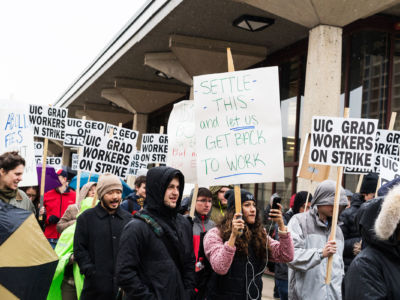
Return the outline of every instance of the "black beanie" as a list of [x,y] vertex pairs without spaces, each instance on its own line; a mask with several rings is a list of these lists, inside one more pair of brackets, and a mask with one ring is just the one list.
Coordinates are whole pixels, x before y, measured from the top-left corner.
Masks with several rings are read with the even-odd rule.
[[[299,212],[300,208],[305,205],[307,198],[308,192],[302,191],[301,191],[297,193],[294,200],[293,210],[294,214],[300,213]],[[312,200],[312,195],[310,194],[308,200],[310,204]]]
[[[235,190],[231,189],[227,191],[224,196],[228,201],[228,210],[235,209],[235,198],[234,191]],[[256,201],[254,197],[251,193],[244,189],[241,189],[241,204],[243,204],[245,202],[250,200],[255,202],[256,204]]]
[[362,194],[366,194],[375,193],[376,191],[377,184],[378,180],[378,174],[376,173],[370,173],[366,175],[365,175],[363,179],[362,184],[360,189],[360,193]]

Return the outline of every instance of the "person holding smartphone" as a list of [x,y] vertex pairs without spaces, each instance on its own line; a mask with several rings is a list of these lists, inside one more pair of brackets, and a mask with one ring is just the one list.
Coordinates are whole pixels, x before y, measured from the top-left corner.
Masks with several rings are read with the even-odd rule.
[[252,194],[245,190],[241,190],[241,207],[242,213],[235,213],[235,199],[233,190],[229,190],[226,194],[228,201],[227,214],[206,235],[204,239],[204,250],[214,272],[210,280],[207,300],[242,299],[262,299],[262,277],[268,260],[279,262],[289,262],[293,259],[294,249],[291,236],[284,224],[280,204],[278,209],[271,209],[269,217],[278,223],[280,241],[275,241],[267,235],[260,218],[260,212],[256,206],[256,200]]

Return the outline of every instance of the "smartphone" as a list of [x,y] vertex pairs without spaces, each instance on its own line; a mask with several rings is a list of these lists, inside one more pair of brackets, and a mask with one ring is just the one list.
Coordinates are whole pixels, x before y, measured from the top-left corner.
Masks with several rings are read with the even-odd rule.
[[280,209],[278,205],[278,202],[280,205],[281,201],[281,198],[280,197],[276,197],[273,199],[272,208],[273,209]]

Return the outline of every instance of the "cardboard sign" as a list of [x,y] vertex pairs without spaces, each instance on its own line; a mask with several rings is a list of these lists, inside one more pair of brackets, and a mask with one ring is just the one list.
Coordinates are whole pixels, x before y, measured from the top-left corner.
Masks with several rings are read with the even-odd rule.
[[72,156],[71,169],[74,170],[78,170],[79,156],[77,153],[73,153]]
[[298,169],[297,177],[307,179],[312,181],[321,182],[329,178],[330,166],[324,165],[309,164],[309,158],[311,139],[311,135],[307,133],[303,147],[300,163]]
[[44,147],[43,142],[34,142],[34,149],[35,157],[39,157],[43,156],[43,151]]
[[7,103],[7,105],[2,105],[0,109],[0,154],[11,151],[17,151],[25,160],[25,165],[23,179],[18,185],[21,187],[26,186],[33,186],[37,185],[37,177],[36,166],[34,157],[35,157],[33,129],[29,121],[29,109],[28,105]]
[[34,105],[30,105],[29,112],[29,119],[34,128],[34,136],[38,137],[51,139],[64,141],[65,135],[66,122],[68,111],[68,109],[56,107]]
[[381,156],[380,173],[381,180],[381,184],[383,185],[399,177],[400,177],[400,162],[397,160],[392,159],[386,156]]
[[[46,165],[54,168],[56,172],[61,169],[62,169],[62,157],[47,157],[46,161]],[[42,165],[43,157],[35,157],[36,164],[38,165]]]
[[169,117],[167,130],[168,134],[168,150],[167,165],[180,170],[185,175],[185,183],[197,183],[197,156],[196,149],[195,126],[194,101],[190,100],[185,100],[175,104]]
[[142,137],[141,150],[142,154],[146,155],[146,160],[150,163],[159,163],[166,164],[166,160],[168,151],[168,136],[165,134],[143,134]]
[[[108,172],[122,178],[126,178],[132,159],[132,157],[136,151],[136,145],[138,134],[139,132],[107,124],[105,135],[98,132],[85,136],[84,145],[79,160],[78,170],[101,174]],[[112,137],[108,136],[112,127],[114,129]]]
[[269,182],[279,182],[284,180],[281,119],[279,90],[278,67],[270,67],[234,72],[206,75],[194,77],[194,87],[196,134],[196,147],[198,158],[197,176],[199,185],[208,186],[212,185]]
[[131,162],[129,170],[128,175],[137,176],[138,171],[140,170],[147,169],[147,166],[149,162],[147,159],[147,155],[138,151],[133,155],[133,158]]
[[69,147],[79,147],[83,146],[85,136],[88,134],[94,134],[95,131],[104,134],[106,127],[106,123],[104,122],[93,121],[73,118],[67,118],[67,126],[65,132],[65,139],[63,145]]
[[342,118],[328,117],[312,117],[312,123],[311,144],[309,162],[315,164],[330,165],[361,168],[372,170],[374,162],[374,147],[377,128],[378,120],[370,119]]

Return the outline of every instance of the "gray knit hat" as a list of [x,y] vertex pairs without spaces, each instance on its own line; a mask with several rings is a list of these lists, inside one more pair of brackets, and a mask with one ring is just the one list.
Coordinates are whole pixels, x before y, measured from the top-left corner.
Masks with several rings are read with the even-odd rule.
[[122,193],[122,185],[120,179],[115,175],[109,173],[105,173],[100,176],[97,183],[97,189],[98,199],[102,199],[105,194],[110,191],[115,190],[120,190]]

